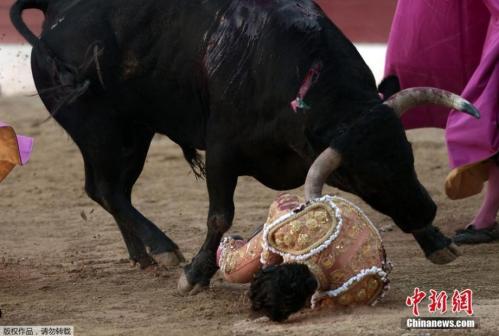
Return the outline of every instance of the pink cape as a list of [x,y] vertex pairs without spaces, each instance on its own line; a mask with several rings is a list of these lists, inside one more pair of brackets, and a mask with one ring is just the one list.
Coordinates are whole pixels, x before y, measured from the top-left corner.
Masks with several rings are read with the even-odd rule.
[[[31,154],[33,144],[33,140],[32,138],[20,135],[14,135],[14,133],[10,126],[0,121],[0,133],[3,129],[7,130],[6,135],[7,143],[2,143],[0,140],[0,146],[8,146],[6,152],[3,153],[9,157],[3,158],[0,155],[0,181],[4,178],[7,173],[12,169],[15,163],[23,165],[28,162]],[[8,153],[12,153],[15,157],[19,157],[15,161],[19,162],[12,162],[12,156]],[[12,152],[17,151],[17,154]]]
[[402,118],[405,128],[435,127],[446,128],[446,137],[451,168],[455,168],[485,160],[499,152],[499,130],[498,126],[499,100],[499,0],[462,0],[456,1],[434,0],[417,1],[409,0],[399,0],[391,31],[388,47],[385,75],[398,75],[402,88],[421,86],[434,86],[460,94],[474,104],[481,113],[481,120],[476,120],[463,113],[435,107],[422,107],[409,112]]

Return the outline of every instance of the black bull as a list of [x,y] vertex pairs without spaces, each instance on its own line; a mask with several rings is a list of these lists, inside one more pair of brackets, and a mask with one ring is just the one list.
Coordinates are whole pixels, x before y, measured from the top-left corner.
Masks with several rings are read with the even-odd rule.
[[[303,186],[309,168],[320,153],[329,148],[341,154],[341,165],[327,177],[327,183],[359,196],[375,209],[391,217],[404,232],[412,233],[428,258],[435,263],[448,263],[459,254],[452,242],[432,225],[437,207],[416,177],[412,150],[398,115],[379,96],[373,75],[353,45],[312,1],[302,0],[107,0],[18,0],[11,9],[11,19],[18,30],[32,45],[32,71],[39,95],[55,120],[67,131],[78,146],[84,158],[86,192],[115,218],[132,259],[143,267],[156,263],[166,266],[178,264],[183,258],[176,244],[132,206],[131,198],[132,187],[141,173],[151,140],[155,133],[165,134],[180,146],[195,172],[206,175],[209,197],[208,230],[206,239],[199,252],[185,269],[179,285],[182,291],[195,291],[207,285],[216,271],[215,252],[222,236],[231,226],[234,215],[233,195],[239,176],[250,175],[270,188],[282,190]],[[41,39],[31,33],[20,17],[25,8],[38,8],[46,14]],[[300,108],[295,112],[290,107],[311,68],[321,64],[319,76],[304,99],[310,108]],[[206,150],[205,163],[201,161],[196,150]],[[389,82],[385,82],[385,94],[393,93]]]

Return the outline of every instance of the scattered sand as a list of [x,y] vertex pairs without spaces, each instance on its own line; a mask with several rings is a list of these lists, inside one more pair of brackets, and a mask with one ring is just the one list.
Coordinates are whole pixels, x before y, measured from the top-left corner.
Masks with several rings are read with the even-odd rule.
[[[75,326],[77,335],[408,335],[469,334],[452,332],[411,332],[401,328],[401,318],[411,315],[404,303],[415,287],[450,291],[465,288],[473,289],[476,315],[480,318],[481,328],[473,333],[479,335],[498,335],[499,299],[498,244],[463,248],[464,256],[450,265],[436,266],[426,261],[413,239],[396,228],[384,234],[388,254],[395,266],[391,276],[392,288],[384,301],[374,308],[361,308],[345,312],[307,311],[293,316],[287,323],[279,324],[251,317],[244,287],[224,284],[217,275],[210,290],[193,297],[179,297],[175,289],[180,267],[157,273],[139,271],[129,266],[124,244],[113,218],[84,194],[82,158],[67,134],[53,120],[36,127],[48,115],[37,98],[16,97],[0,99],[0,120],[14,124],[18,132],[36,137],[35,150],[28,166],[15,170],[0,186],[0,307],[2,314],[0,325],[24,324],[39,325],[58,324]],[[136,186],[134,197],[135,205],[178,243],[187,258],[191,258],[204,239],[208,199],[204,182],[195,180],[177,147],[166,138],[158,136],[153,142],[145,169]],[[449,233],[468,224],[482,199],[477,197],[461,201],[450,201],[445,198],[442,186],[447,170],[447,159],[442,131],[424,130],[411,133],[419,176],[440,207],[435,224]],[[236,196],[236,217],[232,232],[246,235],[265,219],[267,209],[276,193],[250,178],[241,178]],[[373,211],[348,193],[348,198],[361,205],[380,228],[392,228],[391,220]]]

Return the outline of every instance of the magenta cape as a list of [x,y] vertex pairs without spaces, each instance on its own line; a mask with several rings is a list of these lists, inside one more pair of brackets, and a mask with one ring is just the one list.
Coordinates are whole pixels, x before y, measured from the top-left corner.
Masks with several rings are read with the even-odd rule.
[[408,0],[399,0],[389,39],[385,75],[398,75],[402,88],[421,86],[432,86],[448,90],[460,94],[471,102],[480,110],[482,117],[478,120],[459,112],[435,107],[424,107],[410,111],[402,118],[405,128],[436,127],[445,128],[450,164],[454,168],[488,159],[499,151],[499,130],[498,126],[499,102],[499,0],[463,0],[455,1],[433,0],[420,1]]

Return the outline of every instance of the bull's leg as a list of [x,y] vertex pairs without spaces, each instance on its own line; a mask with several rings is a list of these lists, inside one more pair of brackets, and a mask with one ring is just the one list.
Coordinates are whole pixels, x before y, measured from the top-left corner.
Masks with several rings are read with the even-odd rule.
[[[116,218],[115,218],[126,245],[129,255],[130,262],[139,264],[141,268],[145,268],[155,263],[153,259],[147,253],[144,245],[138,237],[120,221]],[[97,188],[97,182],[93,175],[93,168],[89,165],[85,163],[85,182],[87,194],[93,199],[99,203],[102,201],[98,195]],[[130,185],[130,191],[132,186]]]
[[212,148],[208,148],[206,160],[207,183],[209,195],[209,210],[207,222],[207,235],[203,245],[198,253],[193,259],[191,263],[185,267],[178,283],[178,289],[181,294],[195,294],[209,285],[210,279],[214,275],[218,268],[216,264],[216,252],[224,233],[231,227],[234,215],[234,206],[233,197],[237,182],[237,175],[235,166],[236,160],[228,154],[229,152],[224,148],[217,151]]
[[[32,55],[32,69],[36,86],[47,109],[53,113],[54,117],[71,136],[82,152],[85,164],[86,182],[86,190],[89,196],[105,208],[116,220],[126,244],[132,260],[146,266],[156,261],[162,265],[178,264],[182,258],[175,243],[132,206],[131,199],[132,187],[142,170],[153,132],[137,124],[133,124],[127,120],[130,111],[116,111],[109,102],[95,94],[83,84],[90,82],[79,80],[58,63],[39,46],[35,46]],[[68,104],[68,97],[72,99]]]
[[445,236],[439,229],[432,225],[413,232],[412,234],[424,252],[426,257],[432,262],[436,264],[446,264],[455,260],[461,253],[458,247],[453,243],[451,239]]
[[177,265],[183,259],[176,244],[157,227],[134,208],[131,202],[131,196],[132,188],[142,170],[153,133],[140,125],[127,123],[128,121],[114,117],[115,112],[102,101],[92,98],[81,97],[78,101],[57,113],[56,119],[68,132],[81,150],[85,164],[86,181],[85,186],[88,195],[110,213],[115,219],[121,231],[130,255],[131,260],[145,267],[155,262],[163,266]]
[[[80,141],[86,168],[86,190],[90,197],[103,206],[115,219],[122,233],[132,261],[139,263],[142,267],[146,267],[155,261],[162,266],[173,266],[184,260],[176,244],[169,238],[150,221],[134,208],[131,202],[131,190],[142,170],[149,145],[153,134],[136,128],[127,128],[127,134],[113,133],[113,124],[108,124],[102,135],[102,142],[95,142],[99,130],[93,129],[93,146],[98,146],[98,150],[93,150]],[[118,143],[126,135],[126,143]],[[118,141],[110,140],[115,137]]]

